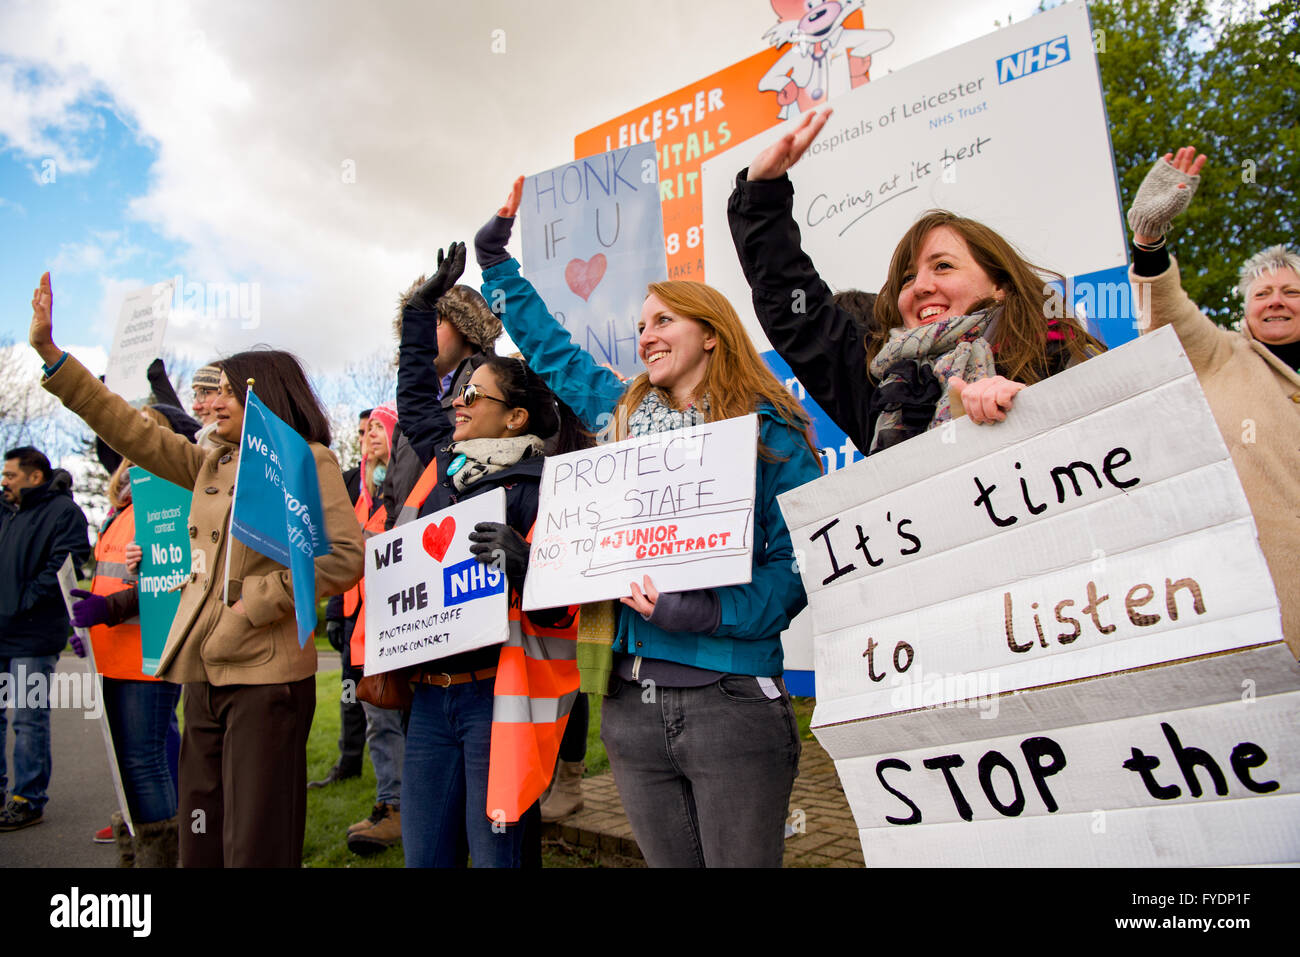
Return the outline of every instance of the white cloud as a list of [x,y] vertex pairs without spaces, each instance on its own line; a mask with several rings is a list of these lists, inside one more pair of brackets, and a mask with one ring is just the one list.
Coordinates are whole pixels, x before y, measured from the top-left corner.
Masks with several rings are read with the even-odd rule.
[[[542,170],[572,158],[573,135],[764,49],[762,35],[775,18],[766,0],[679,0],[634,4],[573,0],[567,4],[386,2],[363,8],[343,0],[234,5],[223,2],[89,4],[66,2],[9,4],[0,13],[0,53],[40,68],[44,83],[25,89],[20,66],[0,73],[1,134],[27,156],[55,155],[86,164],[69,146],[88,120],[81,105],[107,96],[157,152],[148,190],[130,203],[130,213],[185,246],[184,279],[202,284],[242,281],[258,284],[261,317],[257,325],[185,311],[172,320],[170,347],[209,357],[262,341],[298,352],[317,367],[337,368],[353,356],[391,343],[390,322],[397,292],[433,262],[437,248],[455,239],[467,241],[499,204],[515,174]],[[910,33],[934,33],[938,7],[963,15],[983,33],[1008,6],[996,0],[927,2],[925,22],[900,27],[904,0],[882,0],[873,7],[906,47]],[[75,243],[67,248],[68,260],[112,273],[114,263]],[[105,286],[104,319],[117,311],[108,297],[123,280]],[[492,53],[494,30],[504,31],[505,53]],[[355,183],[342,181],[347,162],[355,165]],[[465,282],[479,279],[472,264]]]

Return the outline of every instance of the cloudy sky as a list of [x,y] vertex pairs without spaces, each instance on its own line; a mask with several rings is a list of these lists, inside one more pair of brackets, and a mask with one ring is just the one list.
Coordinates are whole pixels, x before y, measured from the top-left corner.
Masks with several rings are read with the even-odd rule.
[[[238,283],[245,315],[223,316],[187,309],[171,318],[166,346],[201,360],[261,341],[300,353],[319,375],[337,373],[348,360],[388,345],[395,296],[451,239],[467,240],[503,200],[512,178],[572,160],[574,135],[764,49],[763,33],[777,21],[769,0],[496,0],[492,2],[211,2],[5,2],[0,5],[0,266],[1,336],[25,342],[32,287],[43,270],[53,271],[57,341],[101,366],[125,292],[178,275],[188,289]],[[897,41],[874,58],[874,76],[1030,15],[1038,0],[867,0],[867,26],[891,28]]]

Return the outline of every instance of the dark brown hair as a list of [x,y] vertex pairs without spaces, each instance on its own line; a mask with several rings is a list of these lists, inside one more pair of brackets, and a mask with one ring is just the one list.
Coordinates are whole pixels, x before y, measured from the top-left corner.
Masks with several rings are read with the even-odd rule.
[[[905,275],[914,269],[916,258],[927,236],[935,228],[948,227],[965,241],[975,261],[1004,292],[1003,309],[997,322],[992,343],[998,375],[1030,385],[1047,377],[1051,371],[1048,350],[1048,318],[1056,318],[1063,337],[1062,348],[1080,361],[1106,348],[1079,323],[1060,291],[1066,287],[1062,275],[1030,265],[999,233],[980,223],[945,210],[929,210],[903,235],[892,256],[886,280],[874,305],[875,327],[864,336],[868,365],[888,340],[891,330],[904,324],[897,305]],[[995,304],[990,298],[971,306],[971,313]],[[1060,290],[1050,283],[1060,283]]]
[[329,446],[331,435],[328,419],[318,397],[309,382],[297,357],[287,352],[268,349],[254,349],[222,359],[214,364],[224,372],[234,395],[243,406],[247,404],[247,379],[254,379],[254,391],[265,406],[306,440]]
[[575,413],[552,392],[541,377],[529,367],[523,359],[502,357],[493,355],[482,364],[491,371],[509,407],[522,409],[529,414],[525,432],[544,440],[555,438],[553,451],[548,445],[548,454],[562,454],[595,445],[592,436],[583,429]]

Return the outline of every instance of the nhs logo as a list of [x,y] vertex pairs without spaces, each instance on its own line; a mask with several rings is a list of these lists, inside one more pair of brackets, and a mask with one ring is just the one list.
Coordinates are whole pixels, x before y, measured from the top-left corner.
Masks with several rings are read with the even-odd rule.
[[475,599],[503,592],[505,588],[505,576],[499,568],[481,562],[472,556],[469,560],[443,568],[444,606],[448,607]]
[[998,59],[996,63],[999,84],[1003,84],[1030,74],[1064,63],[1070,59],[1070,55],[1067,36],[1063,36]]

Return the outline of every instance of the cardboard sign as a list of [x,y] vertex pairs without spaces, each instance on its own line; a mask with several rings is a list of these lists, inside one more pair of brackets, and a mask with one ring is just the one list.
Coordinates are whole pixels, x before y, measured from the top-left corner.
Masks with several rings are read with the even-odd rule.
[[[121,815],[130,832],[134,837],[134,828],[125,794],[106,709],[102,706],[104,701],[102,679],[95,665],[93,643],[86,628],[73,628],[86,650],[85,658],[89,679],[94,685],[99,721],[105,744],[110,774]],[[70,620],[75,600],[70,592],[78,585],[71,557],[67,555],[56,574]]]
[[[1170,809],[1201,827],[1200,795],[1187,778],[1180,793],[1143,791],[1145,755],[1163,741],[1161,781],[1192,760],[1185,746],[1211,751],[1233,799],[1288,794],[1289,784],[1256,792],[1248,782],[1275,780],[1295,764],[1293,698],[1242,716],[1231,709],[1244,693],[1237,650],[1281,642],[1280,613],[1245,497],[1205,398],[1172,330],[1162,330],[1021,391],[1006,421],[986,428],[960,419],[779,497],[801,564],[815,634],[818,701],[813,727],[837,763],[871,863],[940,863],[930,854],[946,842],[945,861],[972,864],[1064,863],[1083,853],[1062,836],[1063,857],[1051,858],[1053,823],[1102,809],[1161,828]],[[961,799],[941,810],[933,791],[906,776],[921,817],[900,810],[902,764],[938,774],[943,787],[994,794],[983,814],[965,818]],[[1252,699],[1300,690],[1300,673],[1273,647],[1266,690],[1258,664],[1248,671]],[[1129,841],[1091,848],[1096,863],[1170,863],[1136,849],[1160,844]],[[1012,817],[1032,831],[1036,845],[986,834]],[[1050,767],[1065,767],[1037,808],[1016,798],[1016,780],[1027,802]],[[1182,863],[1221,863],[1192,846]],[[981,837],[954,839],[952,829],[976,825]],[[1182,666],[1172,682],[1168,663],[1217,656]],[[1280,812],[1273,798],[1260,812],[1270,821]],[[1234,779],[1233,753],[1247,777]],[[1300,838],[1285,852],[1300,857]]]
[[526,179],[519,212],[524,264],[529,280],[574,340],[601,363],[628,377],[641,372],[637,326],[648,283],[666,278],[654,144],[650,143],[590,156]]
[[147,674],[155,674],[180,600],[179,586],[189,576],[191,564],[191,548],[186,525],[193,492],[157,477],[134,465],[130,470],[132,498],[134,505],[135,539],[143,553],[138,574],[139,615],[142,649],[142,670]]
[[505,492],[496,489],[367,539],[365,574],[365,675],[375,674],[503,642],[507,637],[508,588],[503,568],[481,562],[470,552],[468,536],[478,522],[503,522],[505,518]]
[[546,459],[522,605],[527,610],[631,596],[630,584],[649,574],[660,590],[677,591],[750,582],[752,575],[753,519],[758,416],[750,415],[603,445]]
[[146,400],[151,392],[146,373],[149,364],[160,355],[173,296],[174,280],[168,280],[129,294],[124,300],[108,358],[104,380],[106,387],[132,402]]
[[[1073,281],[1072,296],[1112,346],[1135,336],[1121,208],[1086,4],[1076,2],[1044,12],[883,77],[834,101],[834,114],[789,176],[794,184],[794,213],[804,248],[831,289],[877,290],[882,286],[894,246],[922,211],[945,208],[988,225],[1014,244],[1030,262],[1058,271]],[[762,149],[790,130],[784,123],[703,162],[705,261],[709,281],[733,302],[761,350],[771,348],[753,316],[751,294],[729,237],[726,204],[737,174]],[[1051,119],[1059,121],[1070,146],[1045,158],[1043,132]]]

